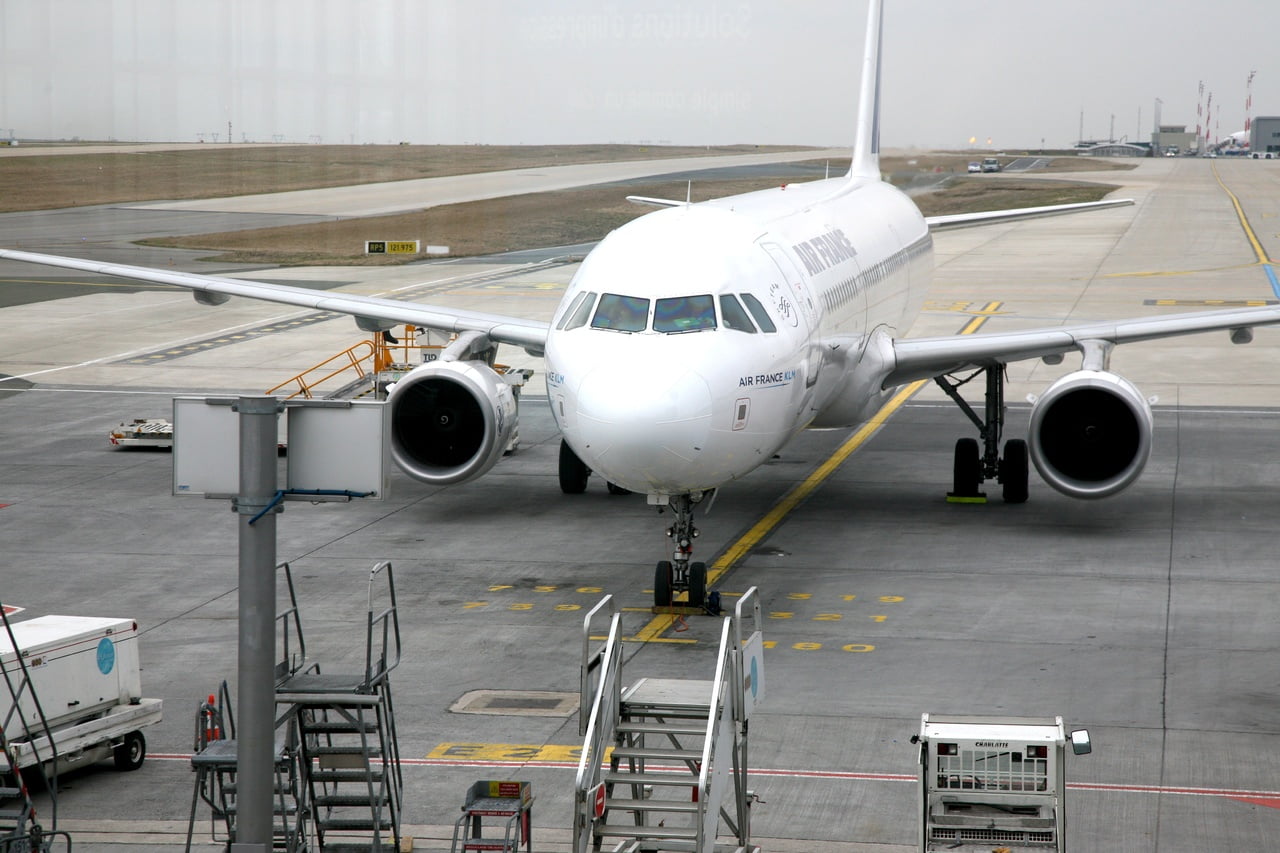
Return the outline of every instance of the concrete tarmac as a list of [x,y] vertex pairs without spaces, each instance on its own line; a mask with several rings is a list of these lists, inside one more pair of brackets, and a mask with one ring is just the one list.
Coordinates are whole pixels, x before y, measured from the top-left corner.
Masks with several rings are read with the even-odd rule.
[[[719,579],[726,601],[756,585],[765,606],[767,696],[751,723],[753,834],[765,850],[799,853],[903,853],[915,847],[917,732],[921,712],[1056,715],[1093,733],[1094,755],[1069,759],[1069,843],[1074,850],[1185,851],[1265,848],[1280,830],[1280,638],[1271,615],[1280,601],[1272,544],[1279,507],[1275,331],[1259,330],[1251,347],[1232,346],[1223,334],[1119,348],[1111,364],[1158,401],[1154,453],[1144,477],[1126,493],[1097,503],[1062,498],[1034,477],[1028,504],[948,505],[952,442],[972,429],[942,393],[924,386],[822,483],[813,474],[850,436],[844,432],[807,433],[699,516],[698,556],[709,561],[726,552],[795,486],[814,490]],[[106,764],[64,778],[56,815],[79,851],[182,850],[194,778],[188,765],[196,705],[224,679],[236,683],[236,521],[225,502],[172,496],[168,453],[110,450],[105,433],[122,419],[167,415],[174,394],[257,393],[359,339],[349,318],[292,324],[296,311],[242,301],[205,309],[183,292],[103,290],[89,295],[0,308],[0,372],[25,379],[0,384],[0,535],[4,543],[4,602],[40,614],[133,616],[140,623],[144,693],[165,699],[165,722],[147,731],[150,756],[141,770],[122,775]],[[651,640],[626,644],[624,676],[710,677],[718,621],[704,616],[677,620],[648,613],[654,561],[666,557],[665,523],[637,496],[613,496],[595,479],[584,496],[562,496],[556,485],[557,433],[535,384],[521,403],[521,449],[476,483],[440,490],[393,473],[388,499],[347,504],[290,503],[280,519],[278,552],[294,569],[310,659],[332,672],[362,666],[367,572],[380,559],[395,565],[405,657],[392,676],[406,783],[405,831],[417,850],[442,851],[468,784],[483,777],[533,781],[535,851],[568,850],[577,717],[451,712],[471,690],[576,692],[583,613],[608,592],[623,604],[625,631]],[[1276,253],[1280,166],[1263,161],[1154,160],[1120,176],[1137,207],[938,235],[934,297],[912,334],[953,333],[976,316],[992,329],[1205,308],[1205,302],[1277,299],[1260,254]],[[272,280],[312,276],[362,292],[405,292],[427,301],[547,317],[574,265],[450,264],[378,270],[271,271]],[[1007,436],[1024,434],[1028,395],[1077,362],[1060,365],[1011,365]],[[216,850],[201,811],[195,849]]]

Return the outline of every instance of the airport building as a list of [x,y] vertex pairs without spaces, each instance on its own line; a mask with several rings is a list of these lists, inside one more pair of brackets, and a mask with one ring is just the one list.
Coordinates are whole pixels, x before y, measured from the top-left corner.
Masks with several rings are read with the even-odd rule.
[[1185,125],[1160,125],[1158,130],[1152,135],[1152,145],[1156,154],[1163,154],[1170,150],[1176,149],[1176,153],[1184,153],[1197,147],[1195,134],[1187,131]]
[[1275,155],[1280,155],[1280,116],[1264,116],[1254,118],[1251,125],[1250,144],[1250,152],[1259,153],[1271,152]]
[[1147,145],[1121,142],[1101,143],[1085,148],[1077,148],[1077,156],[1118,157],[1148,157],[1152,155],[1151,147]]

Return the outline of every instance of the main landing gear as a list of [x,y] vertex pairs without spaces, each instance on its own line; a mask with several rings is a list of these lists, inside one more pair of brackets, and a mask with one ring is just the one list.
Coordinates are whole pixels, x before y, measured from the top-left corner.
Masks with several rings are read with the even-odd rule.
[[[586,489],[591,470],[574,452],[562,438],[560,445],[558,471],[560,488],[564,494],[582,494]],[[608,493],[615,495],[625,495],[632,493],[628,490],[611,482],[607,482]]]
[[658,561],[655,571],[654,590],[654,603],[656,608],[668,608],[672,605],[674,593],[687,590],[687,607],[701,609],[705,606],[707,595],[707,565],[702,562],[691,562],[692,542],[699,534],[693,523],[693,507],[703,499],[706,493],[699,492],[694,494],[674,495],[669,498],[669,506],[676,517],[666,533],[675,545],[672,561]]
[[[985,480],[995,480],[1001,484],[1003,500],[1008,503],[1021,503],[1027,501],[1029,472],[1027,443],[1016,438],[1005,442],[1003,459],[998,452],[1004,424],[1004,365],[997,364],[985,367],[956,382],[945,376],[935,377],[935,382],[961,409],[978,428],[980,441],[972,438],[958,438],[955,447],[953,473],[953,491],[948,494],[948,499],[960,501],[985,499],[980,487]],[[956,390],[980,374],[985,374],[985,423]]]

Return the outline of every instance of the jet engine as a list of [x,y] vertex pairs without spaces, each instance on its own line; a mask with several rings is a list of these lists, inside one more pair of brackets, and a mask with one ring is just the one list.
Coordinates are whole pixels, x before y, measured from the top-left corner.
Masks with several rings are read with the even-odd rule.
[[482,361],[433,361],[416,368],[393,386],[388,397],[391,415],[391,454],[396,463],[413,478],[434,485],[448,485],[469,481],[487,472],[505,452],[517,424],[517,408],[513,391],[500,375]]
[[1031,412],[1028,443],[1031,459],[1044,480],[1061,493],[1078,498],[1101,498],[1117,493],[1132,484],[1142,472],[1150,454],[1153,420],[1149,403],[1127,379],[1107,371],[1079,370],[1057,380],[1035,401]]

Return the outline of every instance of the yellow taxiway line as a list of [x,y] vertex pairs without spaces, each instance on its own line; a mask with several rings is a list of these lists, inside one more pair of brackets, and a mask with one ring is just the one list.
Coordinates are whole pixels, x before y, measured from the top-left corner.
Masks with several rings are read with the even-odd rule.
[[[928,380],[918,380],[901,389],[869,420],[859,428],[826,460],[803,481],[792,488],[758,521],[726,550],[708,569],[708,586],[715,583],[743,559],[801,503],[808,497],[846,461],[848,457],[869,440]],[[677,614],[658,614],[630,640],[642,642],[668,642],[689,643],[694,641],[661,637],[681,616]],[[973,334],[992,316],[996,315],[1002,303],[989,301],[983,308],[973,312],[973,316],[959,332],[963,335]]]

